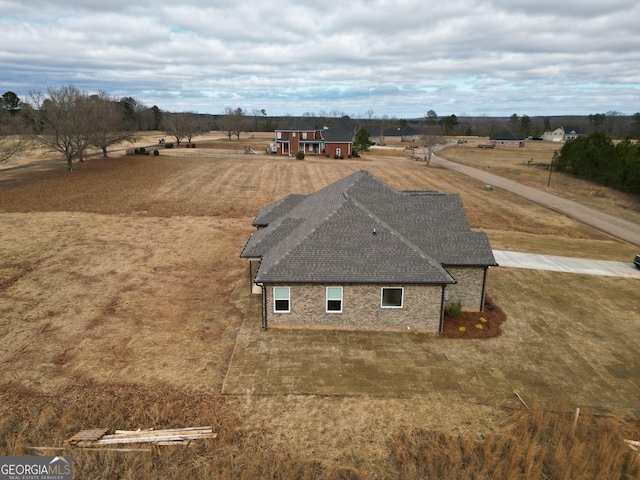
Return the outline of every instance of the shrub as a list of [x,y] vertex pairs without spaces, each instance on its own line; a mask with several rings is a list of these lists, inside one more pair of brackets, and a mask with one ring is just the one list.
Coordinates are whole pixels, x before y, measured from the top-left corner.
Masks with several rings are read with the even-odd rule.
[[146,149],[145,147],[141,147],[138,149],[138,153],[142,154],[146,153]]
[[334,159],[338,159],[339,158],[338,155],[334,155]]
[[140,153],[140,149],[139,148],[135,148],[134,150],[134,154],[137,155]]
[[174,147],[172,146],[174,146],[172,142],[167,143],[165,144],[165,148],[169,149],[172,148]]
[[359,158],[360,156],[358,152],[354,150],[352,154],[353,157],[355,158]]
[[159,151],[158,149],[154,149],[153,154],[155,156],[159,156]]
[[296,154],[296,159],[299,160],[304,160],[305,157],[304,152],[300,151],[299,150]]
[[451,318],[457,318],[462,312],[461,304],[458,302],[449,302],[445,307],[445,313]]
[[196,148],[196,144],[192,143],[188,143],[190,144],[187,144],[187,148]]

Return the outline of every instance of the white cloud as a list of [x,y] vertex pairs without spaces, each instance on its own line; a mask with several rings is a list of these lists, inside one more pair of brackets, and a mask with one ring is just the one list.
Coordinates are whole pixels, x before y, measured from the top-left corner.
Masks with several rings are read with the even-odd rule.
[[378,114],[402,117],[422,116],[430,107],[440,113],[539,114],[582,114],[613,110],[630,113],[640,110],[640,34],[636,25],[640,7],[634,0],[566,2],[507,0],[480,1],[454,0],[437,5],[419,0],[356,0],[337,6],[335,2],[280,0],[212,1],[188,0],[184,3],[66,0],[53,2],[0,0],[0,90],[21,94],[71,83],[86,91],[104,90],[114,95],[133,96],[146,103],[168,110],[190,110],[218,113],[226,106],[267,109],[270,114],[300,113],[317,110],[361,113],[373,108]]

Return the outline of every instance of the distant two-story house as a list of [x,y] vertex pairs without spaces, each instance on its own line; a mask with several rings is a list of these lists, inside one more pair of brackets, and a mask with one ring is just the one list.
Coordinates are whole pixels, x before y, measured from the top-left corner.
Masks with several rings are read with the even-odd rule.
[[464,309],[483,310],[488,267],[497,266],[485,232],[471,231],[459,195],[429,191],[399,191],[362,169],[310,195],[292,194],[260,210],[253,223],[258,230],[250,236],[240,256],[249,260],[249,269],[255,288],[262,296],[262,327],[280,327],[407,331],[442,333],[445,304],[457,301]]
[[556,130],[545,131],[542,136],[543,140],[558,142],[563,142],[568,140],[577,138],[581,135],[579,127],[575,126],[562,126],[555,129]]
[[357,126],[347,117],[341,119],[333,119],[331,127],[320,127],[311,120],[301,120],[292,125],[281,128],[275,130],[276,154],[282,155],[295,156],[298,152],[302,152],[306,155],[320,155],[335,158],[344,158],[353,154],[353,141]]

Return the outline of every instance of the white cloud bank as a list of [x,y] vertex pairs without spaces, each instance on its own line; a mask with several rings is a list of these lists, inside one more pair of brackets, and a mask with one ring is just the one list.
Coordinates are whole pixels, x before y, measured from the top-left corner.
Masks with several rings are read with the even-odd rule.
[[271,115],[338,110],[357,115],[372,109],[378,116],[421,117],[431,108],[442,115],[510,115],[514,113],[532,115],[584,114],[613,111],[632,114],[640,110],[640,30],[637,25],[640,6],[635,0],[565,2],[508,0],[428,2],[421,0],[356,0],[349,2],[294,0],[246,0],[242,2],[221,0],[174,2],[69,0],[20,2],[13,0],[0,0],[0,93],[9,90],[24,98],[30,92],[70,84],[92,93],[102,89],[117,97],[131,96],[164,110],[221,113],[225,106],[264,109]]

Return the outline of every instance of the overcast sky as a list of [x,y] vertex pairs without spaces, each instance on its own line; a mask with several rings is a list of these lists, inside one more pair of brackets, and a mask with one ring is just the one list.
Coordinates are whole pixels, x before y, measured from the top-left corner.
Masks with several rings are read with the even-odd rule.
[[338,111],[361,117],[370,109],[377,116],[404,118],[422,117],[431,109],[442,115],[579,115],[615,111],[629,115],[640,111],[640,3],[636,0],[525,0],[347,0],[185,0],[180,2],[163,0],[0,0],[0,94],[12,90],[24,100],[28,92],[71,84],[90,94],[102,90],[117,98],[132,96],[151,108],[155,104],[163,110],[221,114],[225,107],[265,110],[269,116]]

